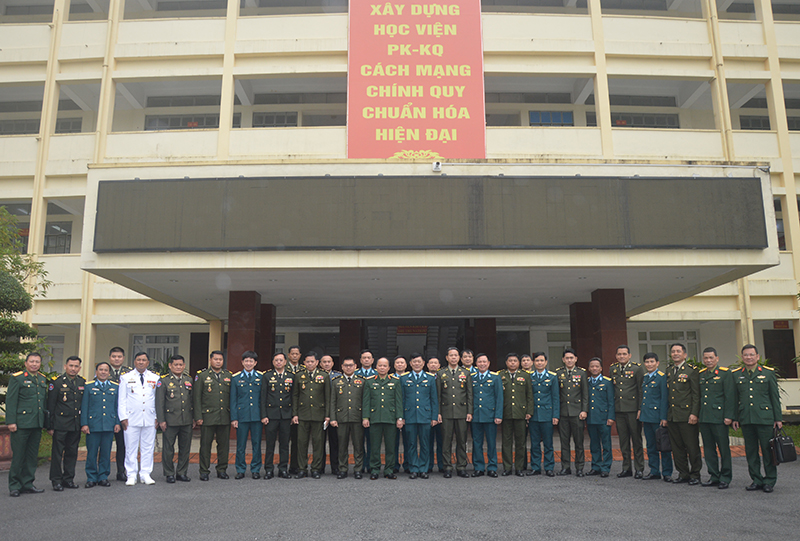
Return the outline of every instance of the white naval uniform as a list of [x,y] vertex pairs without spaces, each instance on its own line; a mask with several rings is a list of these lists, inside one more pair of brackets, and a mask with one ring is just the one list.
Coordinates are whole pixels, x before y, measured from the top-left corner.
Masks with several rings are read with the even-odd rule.
[[[159,381],[159,376],[148,370],[143,373],[144,385],[140,378],[140,372],[133,370],[120,377],[120,385],[118,399],[118,413],[120,421],[127,420],[128,426],[124,433],[126,454],[125,459],[126,473],[129,479],[136,479],[137,472],[140,476],[149,476],[153,469],[153,460],[156,429],[156,418],[155,403],[156,387]],[[141,450],[141,466],[137,459]]]

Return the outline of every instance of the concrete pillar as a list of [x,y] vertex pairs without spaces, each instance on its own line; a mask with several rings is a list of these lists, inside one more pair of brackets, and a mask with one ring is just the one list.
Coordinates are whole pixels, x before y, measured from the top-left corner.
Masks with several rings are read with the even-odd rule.
[[224,333],[224,323],[220,320],[209,320],[209,341],[208,354],[209,358],[212,351],[224,351],[223,345]]
[[592,309],[595,332],[595,355],[603,358],[604,372],[608,373],[608,367],[614,362],[617,347],[622,344],[627,344],[628,336],[624,293],[624,289],[599,289],[592,292]]
[[261,319],[261,295],[255,291],[231,291],[229,295],[228,342],[228,369],[235,373],[242,369],[241,356],[245,351],[251,350],[255,351],[260,345]]
[[258,351],[259,356],[258,369],[265,370],[272,368],[272,357],[275,351],[276,319],[276,307],[272,304],[262,304],[260,315],[261,324],[260,329],[260,343]]
[[570,305],[570,324],[571,344],[578,358],[578,365],[585,368],[588,368],[589,359],[595,356],[595,332],[593,315],[591,302],[578,302]]

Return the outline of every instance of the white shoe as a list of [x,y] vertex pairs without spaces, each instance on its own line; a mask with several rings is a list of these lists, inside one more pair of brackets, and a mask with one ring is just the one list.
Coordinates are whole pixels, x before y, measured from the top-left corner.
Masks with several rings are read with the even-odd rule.
[[128,476],[128,478],[126,482],[125,483],[126,486],[135,486],[137,482],[136,476],[134,475],[132,476]]
[[147,485],[151,485],[155,484],[155,482],[149,475],[145,474],[146,475],[140,475],[140,478],[142,483]]

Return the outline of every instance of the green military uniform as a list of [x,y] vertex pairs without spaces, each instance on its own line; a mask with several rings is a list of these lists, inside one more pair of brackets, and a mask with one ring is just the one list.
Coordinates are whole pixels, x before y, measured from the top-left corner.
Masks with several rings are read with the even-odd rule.
[[588,412],[588,402],[589,388],[587,380],[586,370],[577,366],[570,370],[563,366],[555,371],[559,383],[560,403],[560,418],[558,426],[561,445],[561,462],[562,472],[566,473],[571,470],[571,457],[570,438],[574,442],[575,450],[575,460],[576,472],[582,472],[585,464],[584,437],[584,429],[585,421],[579,418],[580,414]]
[[81,433],[81,426],[80,419],[82,399],[86,380],[79,375],[73,378],[63,374],[52,381],[48,387],[47,426],[48,430],[53,430],[50,472],[50,479],[55,488],[59,485],[70,488],[77,488],[74,482],[76,464]]
[[173,460],[175,441],[178,440],[178,453],[177,474],[178,478],[185,478],[188,470],[192,435],[193,415],[193,383],[190,377],[183,374],[176,376],[171,373],[162,376],[157,384],[156,393],[156,417],[159,424],[166,423],[166,428],[162,433],[162,466],[164,475],[169,479],[177,475]]
[[675,467],[679,475],[675,482],[699,482],[702,464],[699,443],[699,428],[697,424],[688,424],[690,415],[699,416],[700,405],[699,372],[695,367],[684,361],[680,367],[670,366],[667,371],[668,400],[667,425]]
[[637,414],[641,407],[643,377],[644,371],[641,365],[637,362],[630,360],[624,364],[618,362],[611,365],[609,375],[614,385],[615,395],[615,411],[616,423],[623,462],[622,474],[631,472],[631,447],[633,447],[633,464],[637,478],[641,477],[644,467],[644,458],[641,426],[637,418]]
[[34,480],[41,433],[46,421],[46,403],[48,384],[45,376],[39,373],[33,374],[25,370],[13,374],[9,381],[6,399],[6,424],[17,424],[17,430],[10,435],[12,454],[13,454],[8,479],[10,492],[32,490]]
[[[777,480],[777,467],[772,458],[768,439],[772,437],[774,423],[782,421],[782,415],[777,378],[772,368],[757,365],[753,371],[743,368],[738,368],[732,372],[735,391],[736,419],[742,427],[749,473],[755,487],[773,487]],[[759,446],[764,459],[764,475],[762,475],[759,454]]]
[[[728,368],[716,366],[712,371],[705,367],[699,371],[700,394],[701,398],[699,418],[699,429],[702,436],[705,460],[710,479],[709,483],[714,484],[722,483],[729,484],[732,478],[732,462],[729,441],[729,429],[725,422],[726,418],[730,422],[735,418],[734,387],[732,376]],[[716,451],[719,450],[719,459]]]
[[383,440],[385,459],[385,468],[384,472],[386,476],[393,476],[393,470],[396,460],[394,453],[396,437],[396,422],[403,417],[402,387],[398,378],[392,375],[381,378],[377,375],[366,378],[362,401],[362,419],[369,420],[369,427],[371,447],[370,469],[373,476],[380,474],[381,466],[381,444]]
[[348,443],[352,441],[354,460],[354,472],[360,472],[363,468],[364,455],[363,440],[362,410],[363,396],[366,378],[354,375],[349,377],[342,375],[333,380],[329,415],[331,422],[337,422],[338,426],[339,452],[339,473],[347,473],[349,460]]
[[443,449],[443,465],[446,472],[451,472],[453,468],[452,461],[452,439],[455,434],[456,441],[456,468],[460,475],[464,475],[467,465],[466,441],[468,428],[466,418],[467,414],[472,414],[473,408],[473,399],[472,378],[469,371],[461,366],[453,369],[449,366],[438,372],[436,381],[439,404],[439,413],[442,419]]
[[293,399],[292,408],[293,416],[298,416],[298,446],[299,472],[304,475],[308,467],[308,444],[311,439],[313,455],[311,466],[312,475],[319,475],[323,468],[323,454],[324,436],[323,432],[324,422],[329,412],[330,390],[330,378],[324,370],[318,368],[311,372],[304,370],[295,374],[295,384],[293,388]]
[[217,449],[217,475],[225,474],[229,461],[230,433],[230,398],[232,373],[224,368],[218,373],[208,368],[197,373],[192,394],[194,419],[202,422],[200,430],[199,469],[201,476],[206,475],[210,472],[211,449],[213,441],[216,437]]
[[504,402],[502,428],[502,457],[504,470],[503,475],[510,475],[513,463],[518,474],[522,474],[527,457],[525,429],[526,429],[526,416],[533,415],[534,407],[531,378],[529,372],[519,369],[512,375],[507,368],[499,372],[503,385],[503,396]]

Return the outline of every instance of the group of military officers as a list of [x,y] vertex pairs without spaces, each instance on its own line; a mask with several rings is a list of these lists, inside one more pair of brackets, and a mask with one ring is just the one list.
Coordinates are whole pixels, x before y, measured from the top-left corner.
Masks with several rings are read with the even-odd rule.
[[[309,443],[312,451],[310,477],[318,479],[324,471],[327,436],[331,469],[338,479],[347,478],[351,445],[355,477],[385,478],[396,479],[401,468],[413,479],[428,479],[436,460],[445,478],[468,477],[467,438],[472,435],[473,476],[572,475],[572,449],[576,476],[608,477],[612,463],[611,426],[616,423],[622,457],[622,471],[616,476],[699,485],[701,462],[699,437],[702,433],[709,479],[702,486],[728,488],[732,477],[728,427],[742,428],[751,483],[746,489],[772,492],[778,475],[768,447],[773,427],[782,428],[777,379],[772,369],[762,365],[755,345],[742,348],[742,367],[732,370],[721,366],[714,347],[703,350],[703,370],[688,362],[684,344],[670,346],[671,365],[664,374],[655,353],[646,353],[642,364],[632,360],[629,346],[619,346],[608,376],[603,376],[603,360],[592,357],[587,370],[578,366],[575,350],[565,349],[560,369],[549,371],[546,353],[505,356],[506,369],[492,373],[488,355],[449,348],[444,369],[434,357],[425,361],[420,354],[376,359],[369,350],[362,351],[358,370],[354,358],[344,357],[340,372],[333,369],[333,358],[310,352],[302,360],[299,346],[273,356],[271,370],[256,371],[258,355],[250,350],[242,355],[242,370],[234,374],[224,368],[223,352],[212,351],[208,366],[192,379],[184,373],[185,359],[177,354],[169,360],[169,373],[160,377],[148,370],[150,360],[145,352],[135,354],[133,370],[124,366],[123,348],[111,348],[108,362],[97,363],[94,380],[87,382],[79,375],[82,360],[74,355],[65,361],[65,373],[49,382],[39,371],[42,357],[34,352],[25,359],[25,370],[12,375],[6,399],[13,455],[9,481],[10,496],[42,492],[33,483],[42,428],[53,436],[50,478],[54,491],[78,488],[74,481],[80,432],[86,434],[86,488],[109,485],[111,447],[116,438],[118,479],[127,485],[152,484],[153,450],[157,426],[163,431],[162,469],[168,483],[187,482],[192,428],[200,427],[199,473],[201,481],[209,481],[212,443],[216,440],[216,477],[227,480],[230,429],[236,429],[235,479],[245,478],[248,435],[252,452],[249,468],[252,479],[262,477],[262,430],[266,432],[265,479],[309,476]],[[557,426],[561,443],[561,469],[556,475],[552,437]],[[591,468],[585,473],[584,424],[590,436]],[[502,426],[502,472],[498,472],[496,427]],[[647,443],[649,473],[644,474],[642,431]],[[657,444],[665,428],[671,448]],[[399,461],[399,438],[403,439],[404,461]],[[532,442],[528,469],[527,438]],[[273,455],[278,443],[277,473]]]

